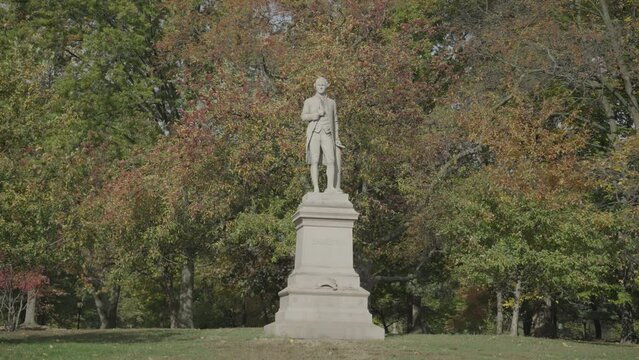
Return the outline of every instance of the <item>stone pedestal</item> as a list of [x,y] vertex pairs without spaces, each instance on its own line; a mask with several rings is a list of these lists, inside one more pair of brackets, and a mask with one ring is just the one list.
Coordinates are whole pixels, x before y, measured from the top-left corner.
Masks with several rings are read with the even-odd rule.
[[295,267],[288,279],[288,286],[280,292],[280,307],[275,317],[275,322],[265,326],[265,333],[273,335],[300,338],[367,339],[384,339],[384,329],[374,325],[367,304],[369,293],[360,286],[359,277],[353,267],[352,227],[358,215],[349,201],[347,194],[337,193],[308,193],[304,197],[293,219],[297,230]]

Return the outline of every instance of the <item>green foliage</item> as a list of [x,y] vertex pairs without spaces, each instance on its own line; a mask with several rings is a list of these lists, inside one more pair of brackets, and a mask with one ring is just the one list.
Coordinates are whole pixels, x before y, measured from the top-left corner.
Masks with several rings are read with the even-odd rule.
[[438,200],[444,202],[451,211],[445,214],[438,227],[441,235],[449,239],[450,253],[454,263],[454,270],[466,286],[484,286],[500,289],[523,277],[523,282],[528,292],[555,293],[586,299],[591,295],[606,288],[606,284],[603,279],[611,260],[606,255],[606,224],[601,224],[597,217],[601,215],[594,209],[563,205],[559,196],[542,202],[513,195],[493,183],[490,179],[478,174],[454,184],[439,196]]

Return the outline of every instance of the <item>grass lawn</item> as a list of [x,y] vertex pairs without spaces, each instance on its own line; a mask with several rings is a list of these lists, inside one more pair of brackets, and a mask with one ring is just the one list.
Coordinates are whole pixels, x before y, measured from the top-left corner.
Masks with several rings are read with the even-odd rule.
[[586,343],[570,341],[518,337],[477,335],[417,335],[389,336],[383,341],[300,340],[266,337],[261,328],[235,328],[231,329],[191,330],[146,329],[20,331],[12,333],[0,333],[0,359],[230,359],[435,359],[439,360],[478,359],[630,359],[639,360],[639,346],[604,343]]

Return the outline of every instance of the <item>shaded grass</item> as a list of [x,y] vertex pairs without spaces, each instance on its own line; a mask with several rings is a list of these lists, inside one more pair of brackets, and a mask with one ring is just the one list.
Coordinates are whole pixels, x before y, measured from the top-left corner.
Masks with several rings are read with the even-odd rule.
[[151,329],[21,331],[13,333],[0,333],[0,359],[327,359],[422,359],[445,360],[474,359],[558,359],[610,359],[619,360],[628,359],[639,360],[639,346],[604,343],[587,343],[568,341],[518,337],[475,335],[419,335],[389,336],[383,341],[300,340],[266,337],[260,328],[231,329],[185,330]]

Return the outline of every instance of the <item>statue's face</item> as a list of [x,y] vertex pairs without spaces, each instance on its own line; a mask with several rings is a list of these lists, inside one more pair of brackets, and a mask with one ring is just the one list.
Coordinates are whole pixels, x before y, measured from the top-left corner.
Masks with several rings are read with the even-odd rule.
[[321,83],[317,83],[315,86],[317,93],[321,94],[322,95],[326,93],[327,85],[328,84],[323,83],[319,82]]

